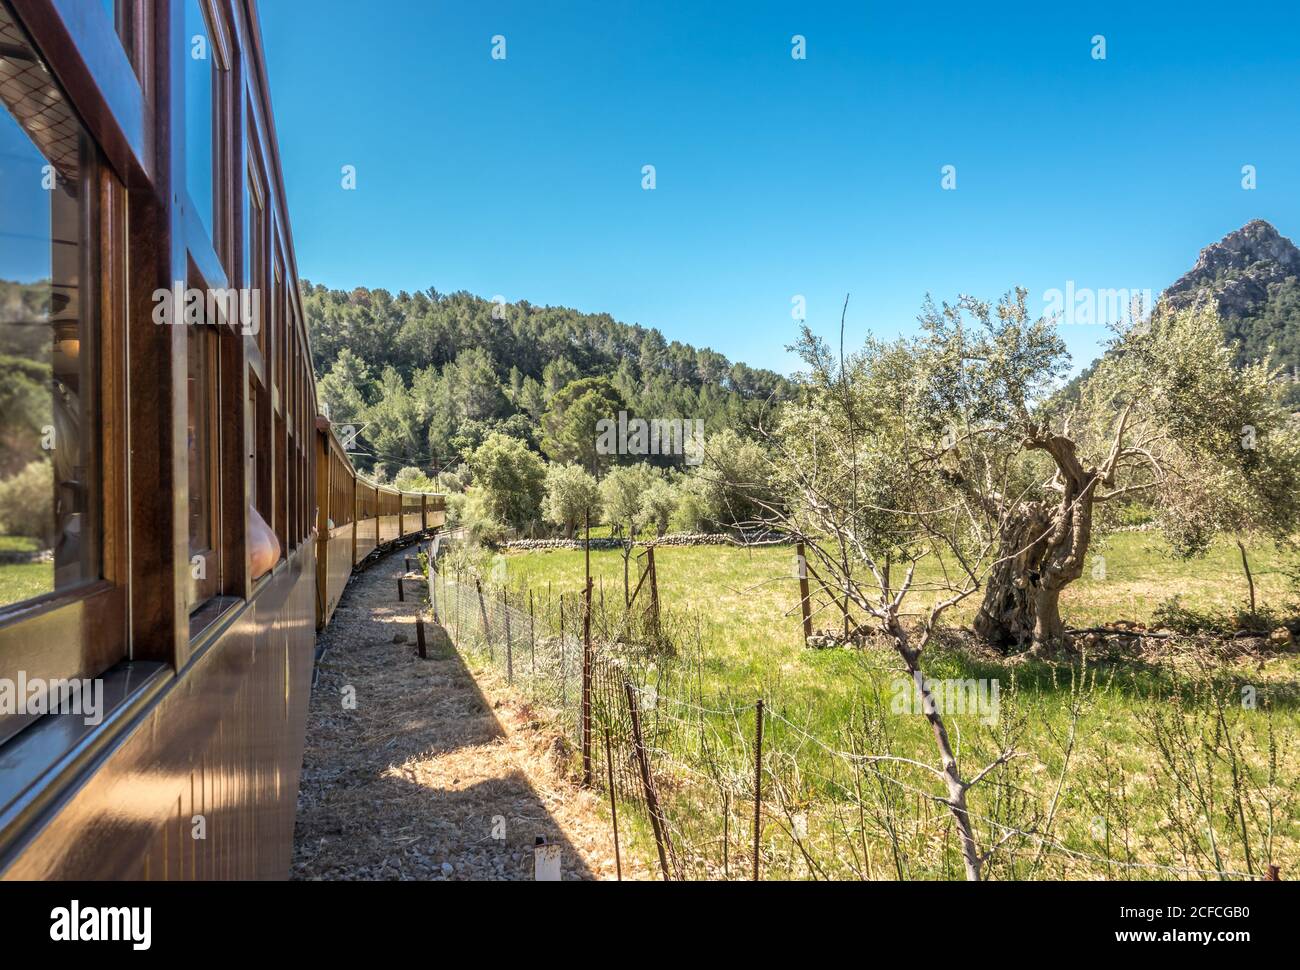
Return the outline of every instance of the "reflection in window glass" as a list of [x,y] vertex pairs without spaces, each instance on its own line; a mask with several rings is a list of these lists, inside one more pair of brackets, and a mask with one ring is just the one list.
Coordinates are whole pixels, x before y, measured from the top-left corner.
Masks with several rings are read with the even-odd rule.
[[100,0],[101,5],[124,46],[130,51],[132,11],[131,4],[122,0]]
[[257,301],[256,340],[259,350],[265,358],[267,351],[265,317],[265,299],[260,290],[263,285],[265,270],[265,238],[267,230],[266,216],[261,194],[261,183],[250,160],[246,173],[247,182],[244,197],[244,285],[259,290],[259,296]]
[[212,45],[212,37],[201,0],[185,0],[185,33],[187,45],[185,87],[186,186],[200,218],[214,244],[214,184],[215,180],[214,131],[214,101],[217,54]]
[[254,262],[254,243],[253,238],[256,234],[256,230],[253,220],[253,190],[251,173],[247,173],[243,198],[242,224],[244,234],[242,250],[243,262],[243,268],[242,282],[245,287],[251,287]]
[[90,285],[94,266],[86,235],[93,190],[93,149],[63,97],[4,4],[0,3],[0,230],[0,608],[75,585],[98,576],[90,445],[94,426],[93,307]]
[[202,325],[187,326],[188,406],[187,440],[189,473],[189,531],[191,556],[207,554],[213,548],[210,485],[211,462],[210,393],[212,363],[210,359],[212,332]]

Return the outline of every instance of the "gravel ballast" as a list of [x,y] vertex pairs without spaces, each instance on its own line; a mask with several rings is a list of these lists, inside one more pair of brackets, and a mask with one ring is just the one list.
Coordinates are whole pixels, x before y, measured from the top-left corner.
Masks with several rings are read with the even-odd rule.
[[[563,879],[614,879],[615,867],[612,833],[599,793],[582,790],[568,775],[559,732],[548,728],[548,719],[486,668],[476,676],[440,628],[427,621],[429,660],[416,657],[415,603],[418,581],[407,582],[407,603],[397,602],[396,578],[404,572],[404,556],[399,551],[354,577],[319,645],[323,649],[310,707],[295,836],[292,878],[310,880],[531,880],[534,876],[533,841],[539,836],[561,847]],[[623,878],[649,878],[646,868],[628,859],[624,845]]]

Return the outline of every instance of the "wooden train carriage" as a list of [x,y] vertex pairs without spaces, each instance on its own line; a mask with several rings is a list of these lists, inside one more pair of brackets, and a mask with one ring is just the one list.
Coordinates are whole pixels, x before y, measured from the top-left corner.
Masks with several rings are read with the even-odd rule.
[[354,564],[355,545],[357,477],[338,439],[332,434],[327,419],[317,418],[317,493],[324,497],[318,508],[317,547],[318,600],[316,621],[318,630],[327,624],[351,575]]
[[378,486],[359,476],[356,482],[356,523],[354,537],[353,564],[362,562],[377,549],[379,541],[379,515]]
[[[433,494],[404,492],[380,487],[359,477],[326,419],[318,417],[316,452],[317,493],[321,498],[317,513],[318,517],[316,547],[318,595],[316,620],[318,630],[328,624],[353,570],[376,551],[401,540],[411,542],[445,522],[445,496]],[[398,517],[380,513],[394,508],[400,510]]]
[[22,484],[29,507],[0,541],[0,713],[0,876],[7,878],[283,878],[288,870],[317,616],[337,598],[347,568],[374,549],[404,501],[358,479],[335,441],[320,448],[312,371],[254,0],[0,0],[0,375],[25,404],[0,415],[0,482]]
[[401,538],[401,494],[395,489],[380,486],[377,490],[379,505],[379,544],[384,545],[390,544]]
[[424,507],[423,496],[416,494],[403,493],[401,507],[401,529],[403,537],[424,531],[427,527]]

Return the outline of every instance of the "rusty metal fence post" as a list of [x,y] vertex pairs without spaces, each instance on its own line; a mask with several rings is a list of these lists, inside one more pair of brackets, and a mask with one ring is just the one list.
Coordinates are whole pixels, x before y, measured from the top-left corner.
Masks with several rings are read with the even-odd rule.
[[762,739],[763,717],[763,699],[758,699],[756,707],[755,764],[755,776],[753,854],[753,880],[758,882],[760,871],[760,844],[761,822],[762,784]]
[[429,542],[428,560],[429,566],[425,573],[425,579],[429,585],[429,606],[433,611],[433,622],[441,625],[442,621],[438,619],[438,552],[434,549],[433,542]]
[[730,881],[729,865],[730,813],[730,795],[729,791],[724,790],[723,795],[723,859],[724,881]]
[[583,786],[588,788],[592,786],[591,733],[591,632],[592,586],[590,563],[590,528],[588,511],[585,515],[585,598],[583,618],[583,655],[581,709],[581,735]]
[[560,630],[559,653],[561,709],[567,709],[567,658],[565,629],[564,594],[562,590],[559,596],[560,604]]
[[489,651],[489,656],[494,657],[490,626],[484,600],[480,579],[476,576],[475,581],[478,601],[480,609],[483,636]]
[[608,781],[612,823],[617,879],[621,882],[621,863],[614,774],[612,753],[609,730],[606,726],[604,730],[604,741],[607,763]]
[[639,714],[634,692],[630,682],[625,682],[624,686],[629,708],[633,737],[634,747],[638,762],[647,805],[656,841],[656,845],[664,880],[668,882],[671,878],[668,858],[671,853],[671,845],[665,821],[662,817],[642,737]]
[[507,679],[508,684],[513,685],[513,657],[511,635],[510,610],[508,600],[508,591],[503,585],[502,592],[502,604],[504,616],[505,644],[506,649]]
[[530,675],[535,687],[536,675],[536,642],[535,621],[534,598],[533,590],[529,587],[529,617],[530,639]]
[[657,575],[655,557],[655,548],[652,544],[647,550],[649,579],[650,583],[650,607],[654,633],[656,640],[661,639],[660,605],[657,584]]

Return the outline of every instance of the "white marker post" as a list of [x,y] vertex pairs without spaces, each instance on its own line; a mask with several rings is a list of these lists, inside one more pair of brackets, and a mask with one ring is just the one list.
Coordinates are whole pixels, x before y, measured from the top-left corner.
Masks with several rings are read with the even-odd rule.
[[537,836],[535,840],[534,852],[535,860],[535,881],[561,881],[561,850],[559,845],[548,842],[543,836]]

